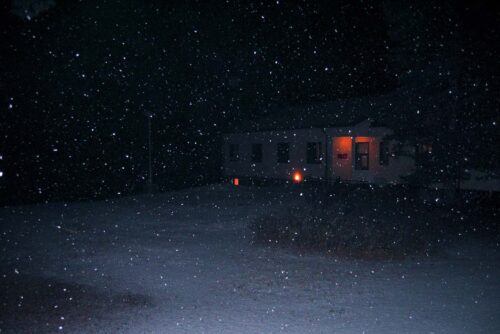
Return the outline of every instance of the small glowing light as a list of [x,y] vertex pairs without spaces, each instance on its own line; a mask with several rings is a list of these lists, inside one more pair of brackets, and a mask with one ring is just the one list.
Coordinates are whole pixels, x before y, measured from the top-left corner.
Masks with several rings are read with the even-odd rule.
[[235,186],[239,186],[239,178],[233,178],[232,181],[233,185]]
[[3,177],[3,171],[0,171],[0,177]]
[[300,171],[295,171],[293,174],[293,180],[295,183],[299,183],[303,181],[303,176]]

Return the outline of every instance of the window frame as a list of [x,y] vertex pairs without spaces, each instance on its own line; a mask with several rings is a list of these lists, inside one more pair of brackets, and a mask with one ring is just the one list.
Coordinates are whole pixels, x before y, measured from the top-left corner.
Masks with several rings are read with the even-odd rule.
[[321,164],[323,158],[322,145],[321,141],[316,141],[318,142],[307,142],[306,147],[306,163],[309,164]]
[[251,162],[254,163],[262,163],[263,161],[263,144],[261,143],[252,143],[251,148]]
[[279,142],[276,147],[277,161],[277,163],[290,163],[290,143],[288,142]]
[[[370,142],[356,142],[355,145],[355,170],[370,170]],[[367,147],[366,153],[360,153],[360,149],[361,145],[366,145]],[[366,157],[366,166],[363,165],[363,157]]]
[[381,166],[385,166],[389,165],[390,159],[390,149],[389,142],[387,141],[380,141],[379,146],[379,165]]
[[232,162],[236,162],[240,160],[240,153],[239,155],[240,149],[240,145],[237,143],[230,143],[229,146],[229,161]]

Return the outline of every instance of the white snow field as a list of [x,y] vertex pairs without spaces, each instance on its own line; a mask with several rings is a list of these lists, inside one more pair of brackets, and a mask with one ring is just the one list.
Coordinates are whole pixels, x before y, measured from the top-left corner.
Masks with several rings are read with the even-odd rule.
[[284,248],[251,244],[247,223],[256,217],[292,199],[276,197],[272,190],[217,185],[151,196],[147,195],[96,202],[57,203],[6,208],[0,209],[1,298],[0,333],[369,333],[500,333],[500,252],[497,244],[466,240],[432,257],[414,257],[401,260],[357,260],[316,253],[303,254]]

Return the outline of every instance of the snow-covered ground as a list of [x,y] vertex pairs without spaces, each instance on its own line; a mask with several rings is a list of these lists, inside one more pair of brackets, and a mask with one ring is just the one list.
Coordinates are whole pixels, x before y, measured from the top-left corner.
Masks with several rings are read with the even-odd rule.
[[0,248],[1,260],[0,333],[280,333],[500,333],[500,253],[498,244],[467,239],[432,257],[413,257],[401,261],[348,259],[311,253],[307,255],[283,248],[252,245],[247,223],[256,217],[294,199],[276,196],[272,188],[256,189],[220,185],[152,196],[147,195],[99,202],[61,203],[5,208],[0,210]]

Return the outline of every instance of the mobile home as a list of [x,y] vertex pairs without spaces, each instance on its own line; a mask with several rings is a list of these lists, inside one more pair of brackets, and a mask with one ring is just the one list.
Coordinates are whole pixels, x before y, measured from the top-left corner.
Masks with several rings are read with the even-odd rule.
[[363,182],[381,184],[402,182],[402,177],[411,174],[414,169],[414,159],[404,153],[404,147],[394,140],[386,139],[394,133],[386,127],[374,127],[368,119],[353,126],[341,127],[319,128],[233,133],[226,134],[224,138],[224,168],[225,176],[232,179],[246,178],[255,179],[278,179],[299,182],[306,180],[318,180],[352,182]]

